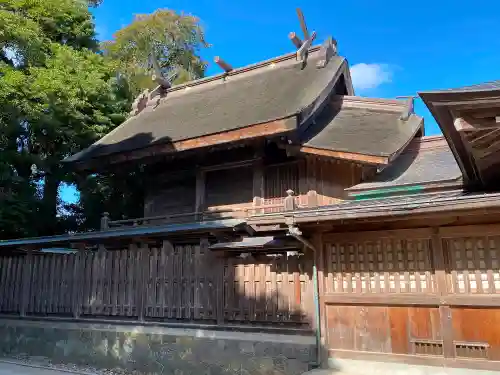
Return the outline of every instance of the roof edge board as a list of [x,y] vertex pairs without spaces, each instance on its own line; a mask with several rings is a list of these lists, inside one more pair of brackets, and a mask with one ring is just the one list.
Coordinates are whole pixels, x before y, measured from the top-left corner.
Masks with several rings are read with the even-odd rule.
[[[408,188],[415,186],[421,186],[425,190],[430,190],[442,188],[446,188],[455,187],[460,188],[462,185],[462,181],[460,176],[459,178],[451,179],[436,181],[430,181],[407,183],[392,185],[390,187],[378,186],[377,185],[369,187],[361,188],[356,188],[356,185],[345,189],[344,190],[350,194],[362,193],[371,191],[371,190]],[[370,182],[366,181],[368,183]]]
[[430,96],[424,93],[419,93],[419,95],[426,106],[436,121],[454,156],[456,161],[462,172],[465,183],[473,183],[481,180],[476,164],[467,150],[462,138],[455,128],[452,114],[449,107],[436,105],[436,101]]
[[410,144],[415,138],[418,133],[422,130],[424,126],[424,122],[423,118],[415,114],[411,114],[409,118],[405,121],[403,122],[408,122],[412,120],[413,119],[419,119],[419,126],[416,127],[413,133],[409,138],[398,150],[388,157],[388,164],[389,164],[396,160],[407,148]]
[[[335,75],[321,92],[319,96],[306,108],[304,108],[298,116],[299,118],[299,122],[300,132],[306,131],[309,125],[314,122],[317,115],[330,103],[330,99],[335,86],[341,77],[345,74],[348,69],[348,65],[346,59],[342,58],[343,60],[337,70]],[[304,115],[304,111],[306,111],[305,117]]]
[[254,124],[241,128],[209,134],[204,136],[186,139],[170,143],[160,143],[152,144],[148,146],[131,150],[101,155],[87,160],[79,161],[66,160],[63,162],[85,169],[92,169],[94,164],[104,159],[108,159],[108,164],[118,164],[124,162],[139,160],[152,156],[163,154],[174,154],[185,151],[202,148],[221,145],[238,141],[243,141],[268,136],[272,136],[289,132],[295,130],[298,125],[298,116],[295,115],[263,123]]
[[119,228],[102,231],[89,232],[41,237],[35,237],[7,240],[0,241],[0,248],[19,247],[23,247],[40,245],[71,243],[82,243],[101,240],[110,240],[122,238],[131,238],[139,236],[145,236],[170,235],[187,231],[191,232],[194,230],[198,232],[220,230],[232,230],[240,228],[246,229],[247,225],[245,220],[231,219],[217,220],[201,222],[195,222],[184,224],[171,224],[152,226],[146,226],[123,228]]
[[330,150],[315,147],[307,146],[300,146],[299,151],[304,153],[311,154],[319,156],[324,156],[339,159],[362,163],[374,165],[385,165],[389,163],[389,157],[368,155],[358,153]]

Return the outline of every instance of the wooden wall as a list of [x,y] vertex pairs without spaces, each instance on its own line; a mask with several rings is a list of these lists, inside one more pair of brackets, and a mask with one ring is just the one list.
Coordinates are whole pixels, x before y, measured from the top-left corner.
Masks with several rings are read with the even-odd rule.
[[346,198],[344,189],[360,182],[361,178],[362,168],[354,164],[348,162],[331,159],[308,156],[291,163],[272,165],[265,168],[264,179],[264,191],[263,196],[265,200],[274,203],[281,202],[286,195],[286,190],[291,189],[299,196],[299,204],[307,205],[307,196],[308,192],[313,191],[317,193],[317,205],[324,205],[332,204]]
[[259,260],[218,258],[202,243],[172,245],[165,241],[161,247],[138,246],[133,244],[122,250],[68,254],[34,253],[28,256],[0,256],[0,313],[31,316],[57,316],[143,320],[259,325],[276,324],[283,328],[292,327],[309,327],[312,320],[312,259],[284,256]]
[[288,189],[294,190],[299,205],[306,206],[312,202],[308,199],[308,193],[315,192],[315,205],[325,205],[332,204],[347,197],[343,189],[361,182],[362,167],[349,162],[304,155],[301,159],[278,164],[265,165],[259,162],[249,164],[223,165],[201,168],[197,171],[193,171],[191,176],[184,176],[180,178],[165,176],[165,182],[152,186],[145,202],[145,216],[154,216],[194,212],[200,210],[233,209],[243,209],[251,207],[258,198],[259,205],[275,206],[274,208],[265,212],[278,211],[284,208],[277,206],[282,205]]
[[464,360],[465,366],[476,366],[472,359],[500,361],[500,225],[494,225],[350,233],[325,235],[323,239],[322,269],[320,273],[320,287],[322,291],[323,331],[331,355],[350,357],[352,351],[391,356],[395,354],[409,355],[420,360]]
[[170,176],[167,175],[159,176],[157,183],[150,187],[145,199],[144,212],[145,217],[157,216],[169,214],[191,213],[195,211],[196,183],[196,179],[194,175],[186,175],[182,174]]

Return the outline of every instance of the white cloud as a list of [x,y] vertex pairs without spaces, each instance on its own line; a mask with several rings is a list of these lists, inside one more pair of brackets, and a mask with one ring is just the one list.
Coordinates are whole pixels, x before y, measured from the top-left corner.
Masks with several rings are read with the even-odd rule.
[[366,90],[373,89],[383,84],[392,82],[393,71],[389,65],[385,64],[372,64],[360,63],[352,66],[350,69],[351,76],[354,88],[358,90]]

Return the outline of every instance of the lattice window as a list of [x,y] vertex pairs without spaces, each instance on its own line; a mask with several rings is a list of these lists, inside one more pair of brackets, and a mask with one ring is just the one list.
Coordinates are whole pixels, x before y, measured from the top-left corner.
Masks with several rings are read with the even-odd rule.
[[452,293],[477,294],[500,293],[500,237],[472,237],[468,238],[455,238],[446,240],[445,244],[449,258],[450,275],[449,278],[450,290]]
[[443,344],[442,340],[428,340],[414,339],[411,340],[412,352],[417,355],[421,355],[442,356],[443,354]]
[[483,359],[488,359],[489,355],[489,345],[486,343],[481,343],[459,342],[455,342],[455,351],[457,357],[474,358]]
[[428,293],[434,290],[432,266],[431,265],[430,240],[424,239],[412,239],[408,240],[394,239],[384,239],[362,242],[342,242],[330,244],[327,251],[327,292],[333,293],[337,292],[358,293],[398,293],[402,292],[415,293]]

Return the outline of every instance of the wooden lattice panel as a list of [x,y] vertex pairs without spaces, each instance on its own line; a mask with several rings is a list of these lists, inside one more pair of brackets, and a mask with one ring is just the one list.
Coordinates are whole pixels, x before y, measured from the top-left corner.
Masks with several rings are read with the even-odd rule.
[[358,242],[343,242],[331,243],[327,245],[327,258],[326,263],[327,267],[326,288],[327,293],[430,293],[435,291],[431,260],[430,239],[410,239],[406,240],[393,238]]
[[421,355],[435,356],[439,356],[443,355],[443,344],[442,340],[428,340],[414,339],[411,340],[412,354]]
[[500,293],[500,236],[492,236],[490,237],[479,237],[457,238],[446,239],[444,242],[447,256],[449,257],[449,267],[448,288],[451,293],[466,294],[481,294]]

